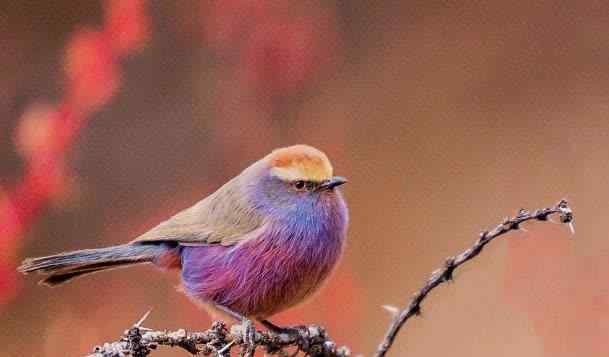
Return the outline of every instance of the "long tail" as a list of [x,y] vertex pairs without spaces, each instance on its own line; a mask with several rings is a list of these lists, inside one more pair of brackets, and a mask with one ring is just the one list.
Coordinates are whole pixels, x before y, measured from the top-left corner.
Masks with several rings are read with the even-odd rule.
[[62,253],[56,255],[34,258],[26,258],[18,268],[21,273],[29,273],[35,271],[48,276],[39,283],[50,286],[55,286],[82,275],[110,269],[129,266],[135,264],[153,262],[164,254],[168,252],[168,247],[160,245],[136,244],[128,244],[95,249],[89,249]]

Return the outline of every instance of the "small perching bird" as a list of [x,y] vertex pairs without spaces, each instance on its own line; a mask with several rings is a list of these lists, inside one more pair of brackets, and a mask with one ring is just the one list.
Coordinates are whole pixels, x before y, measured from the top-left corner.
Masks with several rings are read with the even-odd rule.
[[18,269],[26,274],[35,271],[47,275],[41,283],[54,286],[79,276],[109,269],[143,263],[151,263],[161,268],[181,268],[182,288],[191,298],[216,312],[220,311],[235,318],[242,316],[261,320],[301,302],[321,285],[339,260],[345,241],[348,223],[348,211],[338,186],[347,182],[343,177],[333,176],[333,169],[326,155],[312,146],[297,145],[276,150],[247,168],[216,191],[193,206],[180,212],[129,243],[103,248],[81,250],[43,257],[26,259]]

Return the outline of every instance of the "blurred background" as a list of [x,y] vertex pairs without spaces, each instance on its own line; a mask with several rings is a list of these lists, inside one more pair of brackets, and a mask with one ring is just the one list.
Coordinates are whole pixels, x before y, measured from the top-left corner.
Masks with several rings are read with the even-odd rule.
[[[89,353],[94,345],[115,339],[149,309],[153,309],[146,326],[162,329],[206,329],[211,321],[176,290],[178,278],[144,266],[95,275],[53,290],[37,286],[37,276],[18,276],[13,269],[25,257],[126,242],[182,208],[188,207],[275,147],[306,142],[327,152],[337,173],[351,179],[345,190],[351,213],[349,244],[341,264],[322,292],[309,302],[276,317],[275,322],[290,324],[317,323],[327,326],[333,338],[368,356],[376,347],[391,317],[380,305],[403,305],[445,258],[467,248],[479,234],[523,207],[532,209],[549,206],[565,196],[573,205],[576,217],[574,238],[563,225],[534,223],[489,246],[482,255],[456,273],[456,283],[438,288],[424,304],[423,316],[410,322],[401,333],[391,356],[599,356],[609,354],[609,219],[609,70],[609,1],[458,2],[444,1],[274,1],[250,0],[151,2],[134,0],[60,1],[6,1],[0,2],[0,341],[3,356],[75,356]],[[187,355],[179,350],[163,349],[154,356]]]

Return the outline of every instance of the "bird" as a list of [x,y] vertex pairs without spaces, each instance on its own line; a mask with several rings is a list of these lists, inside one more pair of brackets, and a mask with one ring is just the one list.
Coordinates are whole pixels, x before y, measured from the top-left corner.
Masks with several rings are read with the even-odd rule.
[[311,146],[301,144],[277,149],[252,164],[211,194],[190,207],[174,215],[126,244],[66,252],[54,255],[25,259],[17,269],[24,274],[35,272],[44,274],[43,285],[56,286],[81,276],[112,269],[147,263],[164,270],[180,269],[181,290],[194,301],[213,315],[235,319],[254,319],[273,329],[282,329],[268,321],[269,317],[300,303],[317,291],[331,273],[339,261],[345,246],[349,220],[347,205],[339,187],[348,181],[343,177],[334,175],[332,166],[326,154]]

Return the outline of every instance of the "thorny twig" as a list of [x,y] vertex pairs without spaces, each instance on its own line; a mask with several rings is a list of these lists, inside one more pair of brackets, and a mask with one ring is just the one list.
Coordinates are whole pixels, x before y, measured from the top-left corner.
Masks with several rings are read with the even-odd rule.
[[572,231],[573,214],[566,200],[561,200],[556,206],[538,210],[532,213],[523,209],[521,209],[515,217],[506,219],[492,230],[481,232],[479,238],[474,245],[460,254],[447,259],[443,267],[433,272],[425,284],[413,297],[409,305],[395,316],[375,354],[375,357],[383,357],[391,347],[399,331],[411,317],[421,313],[421,303],[434,288],[443,283],[452,280],[455,269],[477,256],[482,250],[486,244],[507,232],[520,229],[520,225],[525,222],[531,220],[546,221],[548,217],[554,214],[559,214],[561,222],[568,224]]
[[[96,347],[94,352],[88,357],[120,357],[124,356],[143,357],[147,356],[160,345],[180,347],[193,354],[208,355],[223,357],[229,356],[232,347],[240,347],[240,356],[251,356],[257,347],[262,347],[267,354],[276,354],[282,356],[290,356],[284,349],[293,347],[309,356],[320,357],[351,357],[349,349],[345,347],[337,348],[336,343],[331,340],[322,327],[313,325],[297,329],[298,333],[291,334],[249,330],[245,321],[242,325],[234,325],[230,332],[223,322],[214,322],[209,330],[202,332],[187,332],[182,329],[172,332],[151,330],[140,326],[144,317],[133,327],[125,332],[120,340]],[[395,316],[374,356],[383,357],[392,346],[399,331],[411,317],[420,314],[422,302],[432,290],[441,284],[451,280],[456,269],[479,254],[487,243],[508,232],[520,229],[521,224],[529,220],[546,221],[553,215],[558,214],[562,223],[568,224],[572,231],[573,214],[566,201],[562,199],[556,206],[531,212],[521,209],[515,217],[506,219],[492,230],[482,232],[474,245],[460,254],[447,259],[443,267],[433,272],[425,284],[413,297],[409,305],[401,311],[391,306],[387,307]]]

